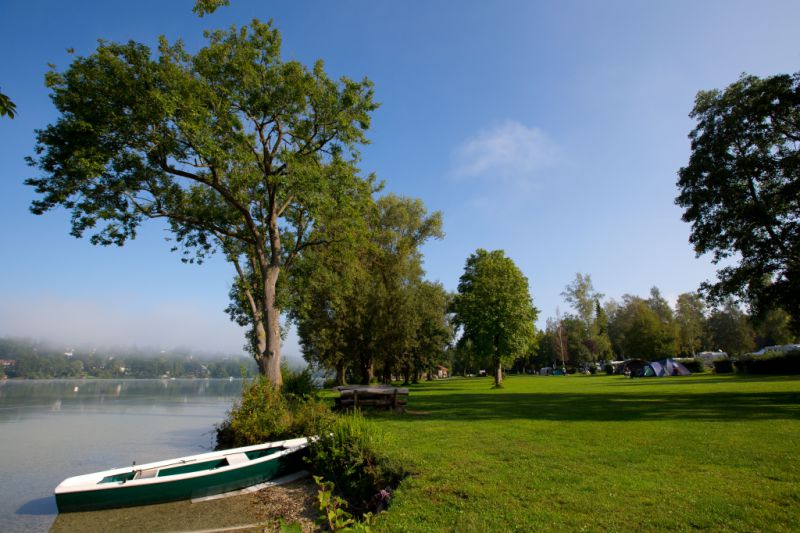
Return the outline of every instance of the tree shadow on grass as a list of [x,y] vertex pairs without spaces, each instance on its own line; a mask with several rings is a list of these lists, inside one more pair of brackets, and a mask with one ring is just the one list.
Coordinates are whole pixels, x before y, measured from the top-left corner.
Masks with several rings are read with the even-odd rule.
[[[728,384],[740,381],[749,383],[764,382],[778,383],[794,381],[800,383],[798,376],[790,375],[741,375],[737,374],[731,375],[724,375],[717,377],[713,377],[703,374],[696,376],[674,376],[662,378],[629,378],[620,376],[614,381],[607,384],[613,386],[631,386],[643,384],[651,386],[691,385],[696,386],[702,384],[714,384],[721,383]],[[701,381],[697,381],[699,377]]]
[[708,421],[728,421],[764,419],[800,419],[800,392],[759,392],[752,393],[718,392],[683,394],[676,392],[640,393],[628,392],[596,394],[590,393],[504,393],[500,391],[478,393],[420,396],[410,398],[409,410],[425,413],[425,420],[459,421],[472,420],[517,419],[564,421],[625,421],[674,419]]

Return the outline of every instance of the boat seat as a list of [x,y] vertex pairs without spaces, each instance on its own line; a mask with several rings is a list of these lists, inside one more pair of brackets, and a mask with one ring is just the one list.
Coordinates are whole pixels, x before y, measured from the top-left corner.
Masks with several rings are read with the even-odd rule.
[[245,453],[238,453],[225,456],[229,465],[233,465],[245,463],[249,461],[249,459]]
[[135,474],[133,479],[142,479],[153,478],[157,476],[159,468],[151,468],[149,469],[141,470],[137,470]]

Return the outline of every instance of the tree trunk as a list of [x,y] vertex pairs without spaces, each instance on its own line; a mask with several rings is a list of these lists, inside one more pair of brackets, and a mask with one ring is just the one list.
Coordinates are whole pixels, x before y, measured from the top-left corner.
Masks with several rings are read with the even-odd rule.
[[381,379],[382,383],[386,384],[390,384],[392,380],[392,369],[388,360],[384,365],[383,369],[381,373]]
[[338,386],[342,386],[346,385],[346,369],[344,359],[342,359],[337,362],[336,367],[336,383]]
[[276,285],[280,269],[272,266],[267,268],[264,282],[264,306],[266,318],[266,324],[262,325],[265,337],[263,347],[259,338],[260,359],[259,363],[260,371],[277,387],[282,386],[282,379],[280,371],[281,346],[280,329],[280,311],[276,306]]
[[362,358],[360,367],[361,373],[361,380],[363,385],[369,385],[373,378],[373,362],[371,357],[367,358]]
[[502,364],[498,357],[495,362],[495,387],[501,387],[503,378],[502,375]]

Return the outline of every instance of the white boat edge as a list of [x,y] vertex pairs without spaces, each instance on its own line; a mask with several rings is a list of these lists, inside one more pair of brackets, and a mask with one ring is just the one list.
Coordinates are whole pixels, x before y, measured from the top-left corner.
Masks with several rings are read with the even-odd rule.
[[118,488],[122,485],[133,486],[156,484],[204,476],[208,472],[204,470],[174,475],[164,478],[155,477],[135,479],[122,482],[113,482],[100,484],[101,480],[109,476],[124,474],[136,470],[145,470],[154,469],[194,462],[199,462],[232,456],[271,447],[285,447],[286,449],[276,453],[259,458],[236,464],[231,464],[218,470],[230,471],[275,459],[294,452],[298,449],[307,446],[309,439],[302,437],[230,449],[215,451],[194,455],[112,469],[68,478],[61,482],[55,489],[54,494],[62,494],[92,490],[110,490]]

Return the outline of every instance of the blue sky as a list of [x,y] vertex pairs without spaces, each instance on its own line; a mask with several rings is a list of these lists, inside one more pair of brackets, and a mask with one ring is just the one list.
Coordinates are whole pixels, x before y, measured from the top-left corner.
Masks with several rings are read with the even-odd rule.
[[[190,51],[203,46],[202,30],[272,18],[283,35],[283,56],[309,64],[322,57],[330,75],[372,79],[381,108],[376,112],[361,167],[385,180],[389,191],[422,199],[430,210],[443,211],[446,237],[425,246],[427,276],[454,290],[468,255],[478,248],[504,249],[528,277],[541,320],[567,309],[559,294],[578,272],[591,274],[596,289],[615,299],[626,293],[645,295],[654,284],[669,298],[694,289],[715,272],[707,257],[696,258],[688,242],[689,228],[674,203],[676,172],[688,160],[692,102],[698,89],[724,88],[743,72],[764,76],[800,70],[800,3],[795,1],[545,2],[342,1],[254,2],[232,0],[232,5],[200,20],[191,13],[192,0],[164,2],[12,1],[0,1],[2,63],[0,88],[17,103],[19,115],[13,120],[0,118],[0,335],[27,335],[70,343],[91,342],[238,351],[243,343],[241,331],[223,314],[233,270],[219,258],[201,267],[184,265],[169,249],[168,234],[157,223],[145,226],[136,240],[121,248],[99,248],[68,236],[68,215],[61,211],[37,217],[27,211],[34,194],[21,183],[34,172],[22,160],[33,151],[34,131],[57,118],[42,81],[49,62],[66,68],[69,46],[82,56],[92,52],[98,38],[155,44],[159,35],[183,39]],[[296,339],[289,337],[284,353],[298,356]]]

